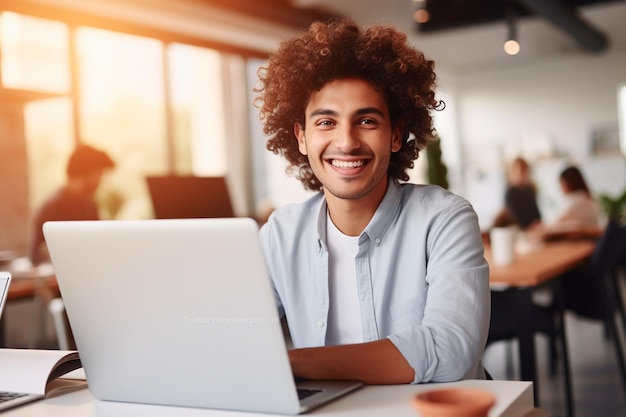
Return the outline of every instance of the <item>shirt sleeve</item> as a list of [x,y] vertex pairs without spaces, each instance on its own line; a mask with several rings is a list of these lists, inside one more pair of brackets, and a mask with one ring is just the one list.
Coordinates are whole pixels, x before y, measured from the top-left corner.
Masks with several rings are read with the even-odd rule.
[[273,271],[273,266],[270,261],[272,258],[270,255],[272,251],[271,246],[270,248],[271,243],[270,234],[271,223],[267,222],[261,227],[260,232],[260,239],[262,248],[264,253],[264,257],[266,264],[267,271],[271,282],[275,301],[277,309],[278,309],[279,317],[283,318],[285,313],[283,305],[276,287]]
[[462,379],[483,377],[482,358],[488,334],[490,315],[489,269],[486,261],[477,217],[469,203],[457,204],[436,220],[427,240],[427,276],[428,294],[422,322],[390,335],[390,339],[415,371],[414,383],[454,381]]

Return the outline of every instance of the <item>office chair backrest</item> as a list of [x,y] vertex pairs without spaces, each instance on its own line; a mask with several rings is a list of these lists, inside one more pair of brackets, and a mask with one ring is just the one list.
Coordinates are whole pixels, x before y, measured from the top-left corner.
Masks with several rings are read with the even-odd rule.
[[566,309],[580,316],[591,319],[602,320],[606,318],[607,291],[612,290],[612,285],[608,285],[615,269],[624,257],[626,245],[626,227],[622,226],[619,221],[611,220],[607,225],[605,231],[597,243],[594,252],[585,266],[567,273],[562,278],[562,285],[565,305]]
[[618,220],[610,220],[607,225],[605,231],[598,242],[596,249],[593,254],[590,261],[589,267],[591,274],[604,274],[612,271],[621,262],[623,262],[626,252],[626,225],[624,225]]

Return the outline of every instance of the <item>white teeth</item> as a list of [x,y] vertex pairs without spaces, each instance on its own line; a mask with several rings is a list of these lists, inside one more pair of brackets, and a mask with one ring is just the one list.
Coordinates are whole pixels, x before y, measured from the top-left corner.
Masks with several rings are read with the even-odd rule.
[[363,160],[355,161],[348,161],[332,160],[332,164],[334,167],[343,168],[356,168],[364,165],[364,161]]

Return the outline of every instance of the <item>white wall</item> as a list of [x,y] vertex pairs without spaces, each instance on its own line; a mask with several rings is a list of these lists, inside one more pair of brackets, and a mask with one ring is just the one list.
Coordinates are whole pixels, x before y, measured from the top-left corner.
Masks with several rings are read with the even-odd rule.
[[559,199],[556,176],[563,165],[570,161],[580,164],[594,191],[616,194],[626,188],[625,159],[619,155],[597,156],[591,152],[591,138],[593,130],[606,129],[617,132],[618,126],[617,88],[626,80],[626,52],[609,52],[602,55],[586,55],[568,56],[558,60],[513,68],[458,73],[441,81],[443,89],[447,81],[455,85],[448,89],[455,91],[454,107],[446,109],[455,112],[459,141],[462,148],[464,181],[456,190],[467,197],[475,206],[483,228],[489,227],[496,211],[501,207],[504,188],[503,163],[506,157],[512,157],[519,153],[526,155],[532,161],[538,186],[547,193],[540,201],[549,218],[557,208]]

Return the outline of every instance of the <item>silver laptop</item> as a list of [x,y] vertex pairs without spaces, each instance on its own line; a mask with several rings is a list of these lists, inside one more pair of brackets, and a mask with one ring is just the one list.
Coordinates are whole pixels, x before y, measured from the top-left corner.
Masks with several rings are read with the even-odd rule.
[[43,229],[90,390],[96,398],[103,400],[288,414],[298,414],[358,388],[361,382],[305,382],[305,392],[312,395],[300,400],[292,372],[270,282],[267,275],[256,223],[247,217],[226,219],[199,219],[47,222]]
[[8,272],[0,271],[0,318],[1,318],[5,303],[8,295],[11,279],[11,274]]
[[[2,411],[24,404],[43,398],[43,395],[9,391],[4,391],[0,390],[0,411]],[[0,271],[0,319],[1,317],[8,294],[12,276],[9,272]],[[0,327],[0,331],[4,328]]]

